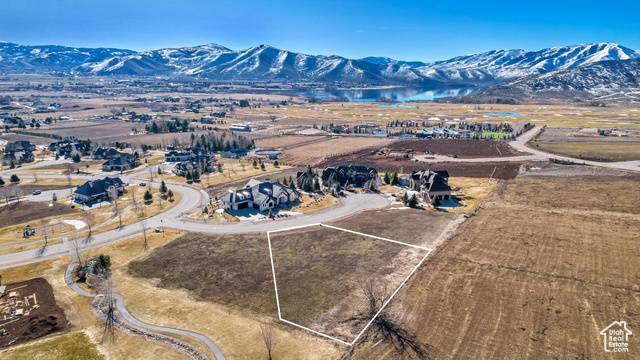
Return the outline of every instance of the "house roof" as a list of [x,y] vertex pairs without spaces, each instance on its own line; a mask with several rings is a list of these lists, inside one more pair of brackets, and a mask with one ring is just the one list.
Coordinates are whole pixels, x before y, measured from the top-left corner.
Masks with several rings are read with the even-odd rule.
[[445,184],[444,182],[440,181],[436,181],[430,184],[432,185],[430,186],[428,191],[430,192],[434,192],[451,191],[451,187]]
[[89,197],[106,193],[110,186],[122,187],[124,183],[120,178],[115,178],[105,177],[104,179],[93,181],[87,181],[82,185],[78,187],[74,193],[83,195]]
[[261,182],[255,179],[251,179],[243,188],[230,192],[222,196],[220,200],[232,203],[244,201],[251,201],[255,203],[262,204],[271,199],[276,199],[283,194],[288,197],[294,190],[279,183]]
[[126,154],[120,154],[122,155],[117,158],[108,160],[108,161],[103,164],[103,166],[128,165],[133,163],[137,160],[134,155]]

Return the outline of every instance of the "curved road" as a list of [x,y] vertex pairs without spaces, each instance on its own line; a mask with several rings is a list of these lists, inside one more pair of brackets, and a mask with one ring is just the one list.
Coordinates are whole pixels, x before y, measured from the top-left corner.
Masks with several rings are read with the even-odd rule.
[[[114,293],[113,296],[116,300],[117,309],[124,319],[130,323],[140,328],[154,332],[162,332],[193,337],[202,341],[211,349],[217,360],[225,360],[225,358],[221,351],[216,344],[207,337],[198,333],[184,330],[169,328],[145,323],[132,316],[127,310],[125,306],[123,297],[120,294]],[[75,252],[70,247],[68,255],[72,255],[72,260],[67,268],[65,275],[65,281],[68,286],[77,293],[83,296],[94,298],[96,295],[80,288],[73,280],[73,269],[78,260]]]

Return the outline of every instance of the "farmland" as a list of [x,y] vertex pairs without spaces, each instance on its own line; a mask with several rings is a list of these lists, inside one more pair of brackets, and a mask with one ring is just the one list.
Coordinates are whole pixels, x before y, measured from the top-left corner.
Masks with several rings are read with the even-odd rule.
[[306,144],[304,143],[320,140],[318,139],[329,138],[322,136],[283,136],[261,140],[256,141],[256,147],[275,148],[280,148],[288,146]]
[[342,137],[318,143],[298,147],[284,151],[284,155],[281,162],[288,164],[299,165],[316,164],[328,155],[332,154],[349,153],[368,148],[382,147],[392,142],[392,140],[385,138]]
[[411,149],[415,152],[422,153],[431,153],[451,156],[456,155],[460,158],[502,157],[509,156],[522,155],[523,154],[514,149],[505,141],[458,140],[434,139],[412,139],[410,140],[399,140],[387,145],[390,149],[402,152],[407,149]]
[[[600,177],[568,178],[531,176],[514,180],[501,186],[482,211],[468,221],[454,238],[432,256],[394,302],[389,312],[405,325],[418,341],[429,344],[432,356],[439,358],[611,358],[603,352],[599,331],[618,318],[635,325],[640,321],[639,314],[637,279],[640,256],[637,251],[638,203],[627,199],[626,194],[638,191],[637,179],[618,179],[611,182]],[[383,343],[372,349],[374,337],[370,332],[370,341],[362,343],[349,357],[355,359],[375,358],[394,359],[396,354],[389,345]],[[630,338],[630,347],[638,346],[638,340]],[[616,354],[621,358],[632,358],[632,355]],[[571,189],[572,197],[565,197],[567,189]]]

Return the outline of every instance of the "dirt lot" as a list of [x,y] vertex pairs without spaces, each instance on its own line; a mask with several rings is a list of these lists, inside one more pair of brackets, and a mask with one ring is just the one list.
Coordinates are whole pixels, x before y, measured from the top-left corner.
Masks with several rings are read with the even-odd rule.
[[[148,257],[129,263],[129,272],[135,276],[156,279],[159,286],[171,289],[186,289],[197,298],[275,317],[277,313],[266,235],[215,235],[187,234],[168,244],[155,250]],[[348,334],[350,330],[337,329],[336,319],[347,311],[340,306],[348,305],[343,300],[356,290],[355,280],[360,276],[378,271],[383,276],[394,272],[388,268],[394,257],[406,247],[373,244],[369,239],[350,239],[349,234],[340,232],[338,237],[327,231],[320,242],[318,236],[298,238],[297,233],[290,237],[283,237],[273,242],[274,252],[278,259],[278,285],[283,288],[287,314],[293,321],[312,322],[320,328],[333,329],[339,333]],[[454,215],[443,212],[419,210],[378,210],[365,212],[336,222],[332,225],[412,243],[433,244]],[[392,264],[399,268],[404,259]],[[326,312],[335,311],[333,320]],[[306,302],[299,302],[306,294]],[[354,246],[346,246],[352,240]],[[405,226],[410,223],[419,225]]]
[[393,141],[387,138],[355,137],[342,137],[314,144],[297,147],[284,151],[282,158],[282,163],[297,165],[305,165],[317,163],[325,158],[334,154],[350,153],[367,148],[376,148],[383,147]]
[[60,203],[55,203],[50,207],[48,202],[38,202],[20,201],[11,203],[9,205],[0,207],[0,218],[2,219],[1,226],[2,228],[26,222],[33,221],[48,217],[74,213],[78,211],[78,210],[71,209],[69,205],[64,205]]
[[451,163],[445,162],[434,164],[426,164],[417,162],[413,162],[408,159],[390,156],[378,155],[378,149],[363,149],[350,154],[329,157],[317,164],[317,168],[324,168],[330,166],[339,166],[353,164],[363,165],[369,167],[373,167],[380,171],[394,171],[402,174],[409,173],[414,170],[417,171],[429,168],[436,171],[441,170],[447,170],[451,176],[460,177],[479,177],[486,178],[491,177],[499,179],[514,179],[518,174],[521,163],[517,162],[501,162],[465,163],[459,162]]
[[[47,335],[64,330],[67,326],[68,322],[63,311],[56,303],[51,286],[44,278],[30,280],[7,285],[7,293],[17,292],[17,296],[11,298],[6,294],[0,301],[0,330],[4,329],[9,335],[0,336],[0,349],[26,342]],[[25,313],[20,316],[10,317],[13,311],[21,308]],[[33,309],[27,314],[27,309]]]
[[431,152],[436,154],[453,156],[456,155],[460,158],[472,158],[495,157],[522,155],[524,154],[512,148],[506,141],[496,140],[478,140],[457,140],[435,139],[412,139],[408,140],[400,140],[388,145],[388,148],[394,151],[398,151],[403,152],[407,149],[413,149],[414,152],[424,153]]
[[[637,355],[605,353],[600,331],[614,321],[625,320],[635,335],[640,318],[638,278],[640,274],[640,256],[637,235],[640,231],[638,202],[627,199],[631,193],[638,193],[638,181],[627,179],[538,177],[532,176],[511,181],[494,194],[492,201],[466,223],[457,236],[433,255],[392,303],[390,312],[418,342],[430,345],[432,358],[461,359],[539,358],[584,359],[632,359]],[[372,347],[377,338],[369,332],[369,340],[359,344],[350,359],[394,359],[398,356],[387,341]],[[631,336],[629,347],[632,352],[640,346],[640,340]]]

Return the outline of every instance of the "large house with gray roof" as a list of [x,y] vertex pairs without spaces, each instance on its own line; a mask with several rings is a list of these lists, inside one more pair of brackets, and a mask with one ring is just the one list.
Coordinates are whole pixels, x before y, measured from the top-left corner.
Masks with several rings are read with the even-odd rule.
[[264,183],[252,178],[243,188],[236,190],[231,190],[221,198],[222,208],[228,211],[234,211],[248,208],[252,208],[261,211],[266,211],[284,205],[288,205],[298,199],[298,193],[293,189],[276,182],[270,182],[268,178]]
[[115,178],[105,177],[104,179],[93,181],[88,181],[82,185],[77,187],[74,193],[76,201],[82,203],[90,203],[104,198],[108,198],[110,189],[116,190],[118,195],[122,194],[124,190],[124,182],[119,178]]
[[364,166],[352,164],[348,166],[328,167],[323,171],[321,179],[324,186],[334,185],[332,183],[337,181],[341,184],[354,184],[358,186],[362,186],[369,181],[375,181],[375,185],[378,186],[382,185],[378,172],[375,168],[368,168]]
[[449,176],[448,171],[442,171],[423,170],[419,171],[414,171],[409,175],[400,176],[400,184],[414,191],[418,191],[425,201],[429,201],[436,196],[440,198],[440,200],[447,200],[451,199],[451,189],[448,183]]

